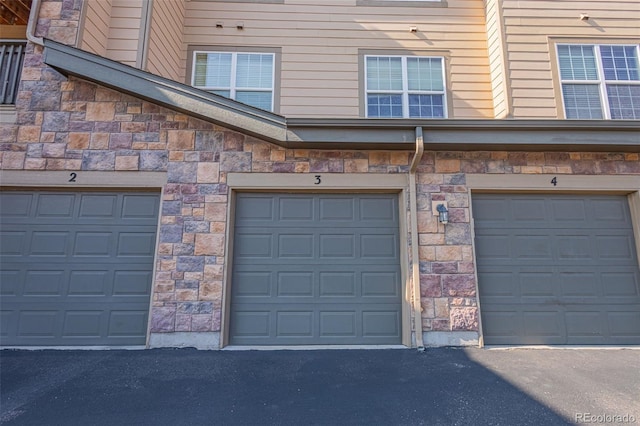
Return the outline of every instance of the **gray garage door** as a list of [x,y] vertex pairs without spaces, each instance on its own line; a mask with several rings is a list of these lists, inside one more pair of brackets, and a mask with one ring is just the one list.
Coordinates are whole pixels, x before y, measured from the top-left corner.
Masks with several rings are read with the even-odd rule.
[[40,345],[49,346],[100,345],[140,345],[145,343],[159,203],[159,195],[154,193],[70,192],[5,192],[0,193],[1,339],[4,346]]
[[481,194],[473,196],[473,213],[475,221],[476,245],[482,323],[485,344],[640,344],[640,277],[628,202],[626,196],[530,195],[496,195]]
[[230,331],[230,343],[240,345],[382,344],[401,344],[401,285],[398,232],[398,207],[396,195],[378,194],[367,195],[239,194],[237,198],[234,246]]

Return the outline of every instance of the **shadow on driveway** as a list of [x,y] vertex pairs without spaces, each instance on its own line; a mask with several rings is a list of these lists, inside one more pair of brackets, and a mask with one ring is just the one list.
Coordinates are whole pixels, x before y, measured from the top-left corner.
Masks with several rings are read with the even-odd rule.
[[487,425],[566,424],[574,421],[542,404],[473,358],[494,358],[490,351],[449,348],[436,348],[420,352],[410,349],[378,350],[252,351],[199,351],[191,349],[160,349],[140,351],[0,351],[1,391],[1,421],[8,425],[156,425],[172,424],[215,425]]

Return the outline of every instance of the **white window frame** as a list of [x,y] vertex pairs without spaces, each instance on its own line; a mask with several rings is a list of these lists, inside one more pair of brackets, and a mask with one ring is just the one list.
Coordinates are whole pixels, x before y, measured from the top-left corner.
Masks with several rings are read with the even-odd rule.
[[[636,53],[636,58],[640,63],[640,45],[626,44],[591,43],[556,43],[556,55],[558,66],[558,76],[560,83],[561,98],[565,119],[567,115],[564,93],[564,84],[587,85],[597,85],[600,98],[603,119],[611,120],[611,111],[607,91],[607,86],[620,85],[640,85],[640,81],[630,80],[614,80],[606,81],[600,46],[607,46],[635,47]],[[594,51],[594,55],[596,62],[597,80],[567,80],[563,79],[560,69],[560,57],[559,48],[562,46],[583,46],[592,47]]]
[[[402,109],[403,113],[401,118],[428,119],[443,119],[448,117],[447,92],[447,84],[445,68],[445,58],[441,56],[398,55],[370,54],[364,56],[364,76],[364,98],[365,110],[364,108],[365,117],[369,119],[368,108],[368,94],[402,94]],[[368,86],[367,71],[367,58],[401,58],[402,70],[402,90],[369,90]],[[407,58],[432,59],[439,59],[442,65],[441,69],[443,85],[443,91],[408,90],[408,75]],[[443,117],[410,117],[409,112],[409,94],[430,95],[442,95],[443,101]],[[394,118],[399,119],[396,117],[372,117],[375,118]]]
[[[273,112],[275,104],[275,83],[276,57],[275,53],[265,52],[233,51],[199,50],[193,51],[192,66],[191,85],[199,89],[212,92],[215,91],[230,91],[229,99],[236,100],[236,91],[247,92],[268,92],[272,94],[271,99],[271,103],[269,111]],[[255,55],[268,55],[272,57],[272,69],[271,88],[242,88],[238,89],[236,85],[237,57],[240,54]],[[230,54],[232,58],[231,63],[230,87],[212,86],[199,86],[195,85],[196,63],[197,54]]]

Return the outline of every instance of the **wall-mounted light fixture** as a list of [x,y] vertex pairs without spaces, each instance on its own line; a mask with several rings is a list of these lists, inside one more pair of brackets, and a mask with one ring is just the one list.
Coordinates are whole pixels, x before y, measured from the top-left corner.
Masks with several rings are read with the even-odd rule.
[[217,22],[216,23],[216,28],[223,28],[223,22],[219,21]]
[[579,18],[581,21],[585,21],[589,20],[589,14],[587,13],[581,13],[579,17]]
[[439,200],[432,200],[432,212],[433,216],[438,216],[438,222],[446,225],[449,220],[449,213],[448,208],[447,201]]
[[436,208],[438,213],[438,221],[443,224],[446,225],[448,222],[449,213],[447,208],[445,204],[438,204]]
[[243,30],[244,28],[244,22],[237,22],[236,26],[237,30]]
[[409,28],[409,32],[414,33],[416,33],[418,30],[417,26],[410,26]]

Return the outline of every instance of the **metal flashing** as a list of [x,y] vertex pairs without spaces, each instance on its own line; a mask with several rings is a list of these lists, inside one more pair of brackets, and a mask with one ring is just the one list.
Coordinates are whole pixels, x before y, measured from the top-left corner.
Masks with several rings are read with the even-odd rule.
[[480,151],[508,150],[513,151],[553,151],[640,152],[640,120],[488,119],[397,119],[289,118],[269,112],[110,60],[88,52],[45,39],[44,62],[64,74],[85,79],[211,123],[244,133],[286,148],[377,150],[413,150],[415,146],[415,128],[423,127],[425,150]]

